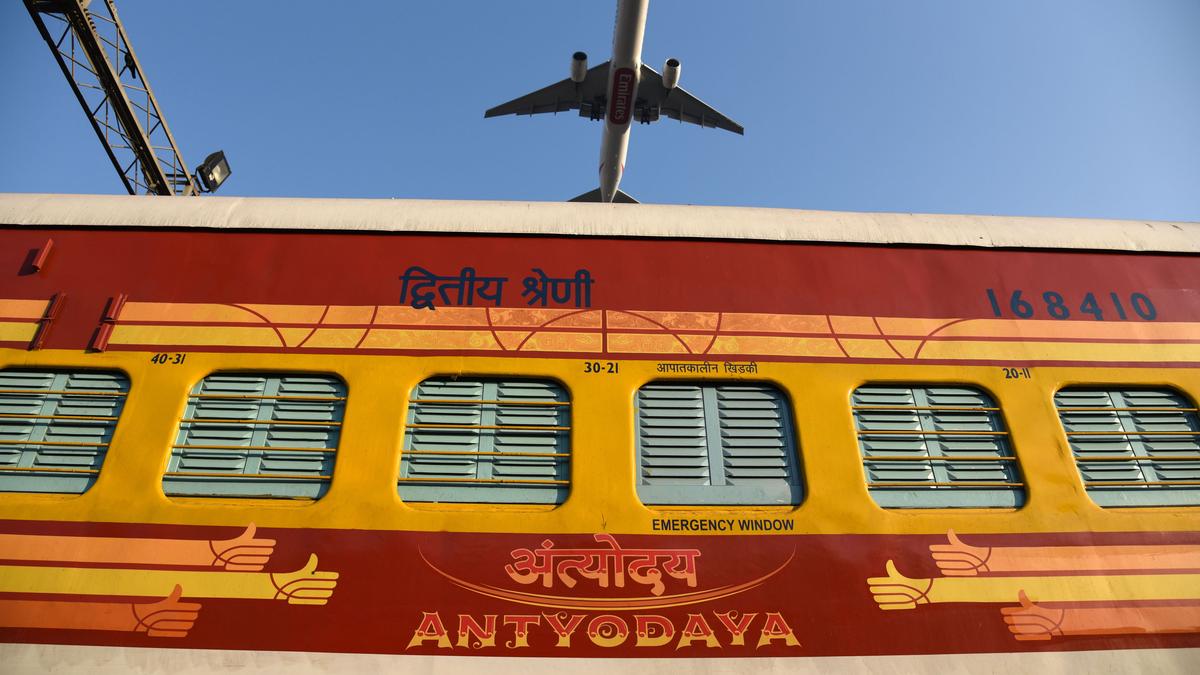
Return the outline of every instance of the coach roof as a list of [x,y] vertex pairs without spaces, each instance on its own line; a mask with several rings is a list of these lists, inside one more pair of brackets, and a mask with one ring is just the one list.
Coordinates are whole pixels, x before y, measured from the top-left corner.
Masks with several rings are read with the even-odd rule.
[[1020,248],[1114,250],[1153,252],[1200,253],[1200,223],[998,216],[840,212],[741,207],[533,202],[201,197],[196,198],[94,195],[0,194],[0,226],[105,227],[453,233],[676,238]]

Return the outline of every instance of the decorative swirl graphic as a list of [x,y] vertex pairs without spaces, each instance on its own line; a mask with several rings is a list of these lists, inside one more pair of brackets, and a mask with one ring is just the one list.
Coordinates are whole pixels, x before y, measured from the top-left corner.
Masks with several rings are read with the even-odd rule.
[[740,584],[722,586],[711,590],[659,596],[631,597],[578,597],[541,594],[510,590],[485,584],[479,584],[461,579],[442,570],[426,557],[424,551],[420,551],[423,560],[432,569],[446,579],[462,588],[485,596],[543,608],[602,611],[640,610],[691,605],[733,596],[761,585],[784,569],[795,556],[795,551],[778,567],[764,575]]
[[1049,640],[1054,636],[1064,635],[1062,626],[1066,611],[1062,609],[1052,609],[1039,606],[1031,602],[1025,592],[1021,591],[1018,595],[1020,606],[1002,608],[1001,612],[1004,620],[1016,639],[1024,641],[1037,640]]
[[196,621],[201,607],[199,603],[181,602],[182,586],[176,585],[168,597],[158,602],[132,605],[134,615],[137,619],[136,632],[147,632],[150,637],[165,637],[180,638],[185,637]]
[[265,566],[274,550],[276,540],[256,537],[256,526],[251,522],[243,533],[232,539],[210,541],[210,547],[214,557],[212,562],[212,566],[219,566],[231,571],[259,571]]
[[270,574],[271,580],[277,591],[273,599],[286,599],[289,604],[324,605],[332,595],[339,576],[337,572],[317,571],[318,559],[313,553],[304,567],[294,572]]
[[930,603],[929,592],[933,586],[934,580],[909,578],[900,573],[892,560],[888,560],[885,567],[886,576],[868,578],[868,584],[877,604],[884,610],[897,610],[912,609],[921,604],[926,604]]
[[987,564],[993,549],[989,547],[979,547],[967,545],[959,539],[953,530],[948,530],[947,535],[949,544],[936,544],[929,547],[931,555],[942,573],[947,576],[972,576],[990,571]]

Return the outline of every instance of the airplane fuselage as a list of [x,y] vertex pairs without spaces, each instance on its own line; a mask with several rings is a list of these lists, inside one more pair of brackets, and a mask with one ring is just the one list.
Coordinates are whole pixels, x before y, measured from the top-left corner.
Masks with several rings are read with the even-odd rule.
[[618,0],[608,84],[608,106],[601,145],[599,170],[601,201],[612,202],[617,192],[624,170],[641,69],[641,57],[649,0]]

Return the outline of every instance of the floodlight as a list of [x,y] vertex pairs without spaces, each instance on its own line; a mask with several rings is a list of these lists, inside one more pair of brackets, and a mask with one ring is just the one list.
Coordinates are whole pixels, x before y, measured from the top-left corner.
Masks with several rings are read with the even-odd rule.
[[201,189],[205,192],[213,192],[219,188],[232,172],[223,151],[218,151],[209,155],[196,169],[196,177],[201,185]]

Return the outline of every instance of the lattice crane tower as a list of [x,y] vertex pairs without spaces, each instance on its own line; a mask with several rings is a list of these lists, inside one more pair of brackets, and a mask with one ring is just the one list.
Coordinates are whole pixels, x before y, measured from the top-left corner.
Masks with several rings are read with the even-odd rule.
[[230,171],[222,153],[213,153],[198,169],[199,180],[190,173],[131,45],[112,0],[23,0],[39,31],[50,48],[129,194],[147,194],[171,196],[194,195],[215,189]]

